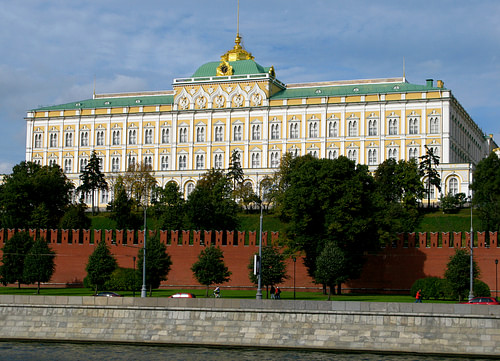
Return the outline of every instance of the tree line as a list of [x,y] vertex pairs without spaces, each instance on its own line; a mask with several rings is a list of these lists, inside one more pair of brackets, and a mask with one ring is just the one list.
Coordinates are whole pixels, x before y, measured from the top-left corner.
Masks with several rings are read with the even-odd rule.
[[[245,208],[264,207],[276,213],[286,227],[280,245],[286,256],[303,256],[309,275],[317,282],[330,290],[340,292],[342,283],[359,277],[367,254],[378,251],[381,245],[393,242],[399,232],[413,232],[422,218],[422,199],[430,200],[430,186],[439,188],[440,180],[436,168],[440,159],[428,147],[425,155],[408,161],[389,159],[380,164],[372,175],[366,165],[357,164],[345,157],[334,159],[319,159],[308,155],[295,157],[288,153],[283,156],[279,168],[272,177],[265,178],[255,192],[245,180],[238,153],[233,152],[228,170],[210,169],[201,176],[193,190],[186,199],[176,183],[170,182],[163,187],[157,185],[149,167],[143,164],[132,165],[124,174],[106,179],[100,171],[98,158],[94,152],[80,176],[81,185],[76,189],[57,165],[43,166],[28,162],[22,162],[14,167],[12,174],[6,176],[0,188],[0,211],[2,226],[8,228],[87,228],[89,223],[84,199],[98,190],[111,189],[113,197],[108,207],[110,217],[115,220],[117,228],[140,228],[144,212],[155,219],[159,229],[180,229],[185,228],[211,230],[237,229],[239,225],[238,213]],[[486,230],[499,231],[500,221],[497,210],[500,203],[500,159],[493,153],[477,165],[472,186],[474,193],[473,202]],[[465,197],[446,195],[440,199],[456,198],[459,206]],[[80,201],[74,205],[71,201],[75,194],[80,195]],[[421,182],[424,176],[427,180],[425,185]],[[452,208],[458,205],[451,202]]]

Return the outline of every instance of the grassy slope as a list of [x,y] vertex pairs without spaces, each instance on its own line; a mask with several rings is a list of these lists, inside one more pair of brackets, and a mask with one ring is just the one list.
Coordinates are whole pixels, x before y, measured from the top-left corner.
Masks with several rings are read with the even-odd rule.
[[[416,231],[419,232],[466,232],[470,231],[470,209],[463,209],[456,214],[444,214],[439,210],[425,215]],[[253,231],[259,230],[259,214],[251,214],[241,213],[240,218],[241,224],[238,230]],[[102,213],[92,217],[92,229],[115,229],[114,221],[108,218],[107,213]],[[264,214],[263,221],[263,231],[278,231],[282,232],[284,228],[276,215],[272,214]],[[481,230],[481,225],[478,217],[473,213],[473,224],[474,230]],[[155,228],[154,220],[148,218],[148,227]]]

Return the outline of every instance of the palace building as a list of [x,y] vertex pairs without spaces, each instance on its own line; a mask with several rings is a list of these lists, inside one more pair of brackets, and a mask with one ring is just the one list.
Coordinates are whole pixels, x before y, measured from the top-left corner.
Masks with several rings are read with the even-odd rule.
[[[427,80],[424,85],[411,84],[403,77],[395,78],[286,84],[279,80],[274,68],[262,66],[243,47],[238,33],[233,48],[221,56],[220,61],[209,62],[199,67],[192,76],[173,79],[173,90],[114,94],[96,94],[90,99],[30,110],[27,114],[26,160],[44,165],[59,164],[70,179],[78,186],[80,173],[94,150],[101,161],[102,170],[108,178],[125,171],[129,165],[141,162],[150,165],[160,186],[174,180],[188,196],[202,173],[212,168],[228,169],[233,150],[239,153],[246,180],[257,190],[261,181],[275,172],[279,166],[281,157],[288,151],[296,155],[310,154],[321,159],[345,156],[358,163],[367,164],[372,171],[387,158],[408,160],[425,154],[425,146],[431,147],[440,158],[439,170],[442,181],[442,194],[468,192],[472,166],[490,153],[496,146],[491,136],[486,136],[442,81]],[[109,202],[110,196],[105,191],[99,196],[101,207]],[[441,196],[435,190],[431,196],[435,202]]]

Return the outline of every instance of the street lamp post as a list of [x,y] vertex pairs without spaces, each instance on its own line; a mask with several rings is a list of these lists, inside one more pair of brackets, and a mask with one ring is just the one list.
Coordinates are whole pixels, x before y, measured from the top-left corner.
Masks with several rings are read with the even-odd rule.
[[257,266],[258,276],[258,287],[256,295],[256,299],[262,299],[262,265],[261,267],[262,261],[262,238],[263,216],[263,208],[262,201],[261,199],[260,206],[260,216],[259,237],[259,254]]
[[470,189],[470,185],[472,184],[472,161],[470,164],[470,179],[469,183],[470,195],[470,285],[469,300],[472,300],[474,298],[473,285],[474,272],[473,271],[473,252],[474,240],[473,227],[472,198],[472,189]]
[[296,298],[296,279],[295,281],[296,275],[296,257],[293,257],[293,262],[294,266],[293,271],[294,276],[293,277],[293,295],[294,301]]
[[498,270],[497,272],[498,266],[498,261],[499,263],[498,259],[495,259],[495,274],[496,278],[495,287],[495,296],[498,297]]
[[136,258],[137,257],[133,256],[133,271],[134,269],[133,276],[133,283],[132,287],[133,291],[133,297],[135,297],[135,292],[136,276],[136,265],[135,260],[136,262]]
[[143,281],[141,291],[141,298],[145,298],[146,296],[147,291],[146,286],[146,253],[147,233],[147,201],[146,199],[146,203],[144,206],[144,226],[143,247]]

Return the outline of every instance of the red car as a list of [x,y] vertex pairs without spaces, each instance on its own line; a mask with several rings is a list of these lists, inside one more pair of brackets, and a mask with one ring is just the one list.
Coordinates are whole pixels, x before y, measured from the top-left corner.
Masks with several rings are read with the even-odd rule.
[[491,305],[500,305],[500,302],[494,297],[476,297],[467,302],[464,302],[464,304],[472,304]]

